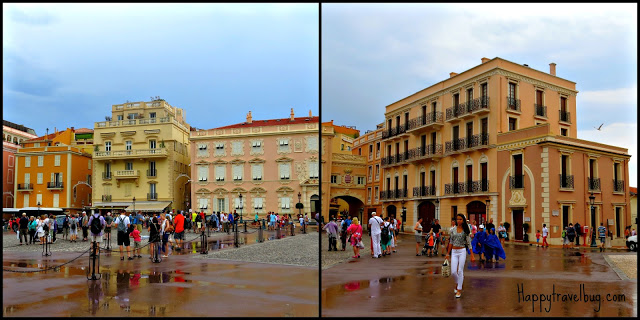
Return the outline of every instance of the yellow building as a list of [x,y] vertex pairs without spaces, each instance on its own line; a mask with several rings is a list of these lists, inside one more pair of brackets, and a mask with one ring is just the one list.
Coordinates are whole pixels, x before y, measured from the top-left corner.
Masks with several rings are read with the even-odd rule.
[[148,102],[130,102],[112,106],[112,115],[102,122],[96,122],[94,129],[94,178],[93,207],[103,210],[124,209],[128,211],[159,212],[166,208],[170,209],[183,210],[188,207],[190,190],[189,183],[189,139],[190,127],[185,120],[186,115],[183,109],[172,106],[162,99],[157,98]]

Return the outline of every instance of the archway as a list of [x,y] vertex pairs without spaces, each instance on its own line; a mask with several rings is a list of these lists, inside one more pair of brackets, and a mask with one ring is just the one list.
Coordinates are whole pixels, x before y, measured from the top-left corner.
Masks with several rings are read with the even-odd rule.
[[316,213],[319,212],[320,204],[320,199],[318,195],[315,194],[310,197],[310,210],[313,216],[315,216]]
[[467,206],[467,218],[470,222],[475,220],[475,225],[478,226],[481,224],[485,224],[487,220],[486,219],[486,204],[481,201],[471,201]]
[[355,197],[343,195],[332,198],[330,202],[329,214],[329,218],[337,218],[339,214],[341,216],[347,215],[351,217],[359,217],[360,221],[362,219],[360,209],[364,207],[364,203],[359,199]]
[[430,201],[423,201],[418,207],[418,218],[422,218],[423,233],[426,233],[430,231],[432,222],[435,220],[435,205]]
[[396,217],[397,215],[397,207],[394,205],[388,205],[386,209],[386,216],[389,217]]

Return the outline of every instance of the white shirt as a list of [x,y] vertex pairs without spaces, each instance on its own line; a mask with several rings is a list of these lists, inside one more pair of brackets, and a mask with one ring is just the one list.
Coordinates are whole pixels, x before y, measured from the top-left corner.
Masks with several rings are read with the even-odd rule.
[[44,224],[43,220],[38,219],[37,222],[36,230],[39,234],[40,233],[44,232],[43,228]]
[[383,220],[377,216],[372,216],[374,217],[370,218],[369,223],[372,235],[376,235],[381,234],[381,230],[380,226],[383,222]]
[[302,217],[299,218],[300,225],[303,225],[304,221],[304,218]]
[[126,229],[130,223],[129,217],[128,217],[125,215],[121,215],[113,222],[119,224],[124,224],[125,226],[125,231]]
[[542,235],[543,237],[547,237],[548,233],[548,229],[547,227],[543,227],[542,231]]

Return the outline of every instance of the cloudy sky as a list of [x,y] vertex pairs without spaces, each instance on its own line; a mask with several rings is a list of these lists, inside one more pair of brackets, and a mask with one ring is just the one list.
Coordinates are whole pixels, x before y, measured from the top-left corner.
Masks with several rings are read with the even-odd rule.
[[[557,76],[577,83],[577,120],[578,138],[627,148],[632,156],[630,166],[630,186],[637,186],[637,4],[366,4],[322,4],[322,119],[342,125],[354,125],[363,133],[384,121],[385,106],[448,78],[450,72],[462,72],[480,64],[482,57],[493,58],[498,57],[545,72],[549,72],[549,63],[556,62]],[[594,130],[603,123],[601,131]]]
[[3,119],[32,128],[40,135],[45,135],[45,128],[87,127],[92,129],[95,123],[111,115],[111,105],[132,101],[149,101],[151,96],[160,96],[173,106],[185,109],[188,124],[206,129],[245,121],[246,113],[251,110],[254,119],[288,118],[292,107],[297,116],[307,116],[310,109],[316,117],[319,112],[319,4],[240,4],[3,4]]

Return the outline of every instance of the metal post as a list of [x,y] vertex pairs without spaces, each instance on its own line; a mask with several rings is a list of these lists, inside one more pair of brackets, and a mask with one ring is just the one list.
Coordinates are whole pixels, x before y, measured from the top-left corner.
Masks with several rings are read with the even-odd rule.
[[92,248],[90,256],[90,264],[91,274],[90,278],[87,279],[90,280],[100,280],[102,276],[98,277],[96,275],[96,260],[99,266],[99,252],[98,245],[96,241],[92,241]]
[[234,233],[234,245],[235,247],[239,247],[238,238],[238,234],[237,223],[238,222],[234,221],[235,232]]
[[291,227],[290,225],[291,229],[291,236],[295,236],[294,222],[292,220],[291,222]]
[[156,241],[152,243],[152,245],[154,248],[154,253],[152,261],[154,263],[159,263],[162,261],[161,257],[159,253],[160,247],[158,244],[159,242]]
[[206,254],[208,253],[207,236],[204,231],[205,230],[202,230],[201,235],[201,254]]
[[247,233],[247,223],[248,222],[244,221],[244,233]]
[[260,225],[259,223],[259,231],[258,238],[258,242],[262,242],[264,241],[263,236],[263,225]]
[[52,254],[49,247],[49,231],[46,231],[45,234],[45,238],[44,242],[42,255],[45,256],[51,256]]

